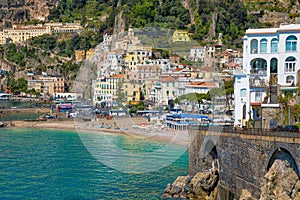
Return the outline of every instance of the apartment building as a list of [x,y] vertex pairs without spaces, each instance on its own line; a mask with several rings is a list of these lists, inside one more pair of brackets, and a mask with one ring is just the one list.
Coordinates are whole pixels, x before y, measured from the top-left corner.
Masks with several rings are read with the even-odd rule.
[[204,62],[205,55],[206,51],[206,48],[204,47],[199,46],[197,47],[193,47],[190,49],[190,53],[189,58],[191,61],[200,62]]
[[43,94],[50,94],[54,96],[57,94],[55,93],[64,93],[65,91],[65,82],[63,77],[55,77],[43,76],[39,76],[34,79],[30,80],[28,80],[28,90],[32,90],[33,89]]
[[130,80],[135,81],[139,83],[143,83],[147,80],[158,80],[160,75],[161,75],[161,69],[159,65],[147,64],[149,65],[136,65],[133,69],[129,71],[129,74]]
[[121,92],[122,88],[119,88],[123,85],[124,79],[126,75],[124,74],[119,74],[115,75],[112,75],[112,76],[101,79],[97,79],[95,83],[94,84],[94,102],[105,101],[113,101],[117,99],[118,97],[118,93]]

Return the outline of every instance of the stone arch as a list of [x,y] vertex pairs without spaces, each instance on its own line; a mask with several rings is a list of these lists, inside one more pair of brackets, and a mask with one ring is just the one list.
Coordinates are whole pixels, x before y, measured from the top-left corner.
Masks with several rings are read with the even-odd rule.
[[219,158],[216,145],[210,140],[208,140],[205,145],[204,148],[204,154],[202,158],[202,162],[206,163],[203,166],[203,170],[209,170],[213,168],[218,168],[219,164]]
[[268,172],[271,167],[275,161],[276,160],[284,160],[288,161],[295,172],[298,176],[299,178],[299,169],[295,159],[294,160],[295,156],[292,155],[291,151],[284,147],[279,147],[272,151],[272,153],[268,159],[266,171]]

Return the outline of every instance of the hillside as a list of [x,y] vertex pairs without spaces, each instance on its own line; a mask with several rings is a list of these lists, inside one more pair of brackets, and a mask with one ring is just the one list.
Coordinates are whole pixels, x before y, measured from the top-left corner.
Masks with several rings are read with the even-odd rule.
[[[152,31],[154,26],[169,29],[184,29],[189,31],[192,35],[193,39],[203,45],[210,44],[215,44],[219,33],[223,33],[223,46],[233,48],[242,48],[242,42],[241,38],[247,28],[279,26],[282,23],[293,23],[296,17],[300,16],[299,11],[300,6],[298,1],[292,0],[279,0],[277,1],[265,0],[164,0],[79,0],[5,0],[0,2],[0,22],[1,28],[9,27],[13,24],[28,23],[34,24],[42,21],[69,22],[80,21],[82,26],[87,30],[79,35],[68,34],[47,36],[42,36],[29,41],[25,44],[14,46],[4,45],[3,49],[6,60],[16,65],[18,71],[25,72],[32,71],[38,74],[44,71],[63,75],[67,80],[72,81],[75,77],[79,67],[74,60],[74,51],[80,49],[86,50],[90,48],[94,48],[102,39],[102,32],[121,32],[126,30],[130,25],[135,28],[148,27]],[[146,38],[141,39],[146,43],[152,43]]]
[[186,29],[193,33],[193,39],[203,43],[209,43],[214,41],[219,33],[223,33],[224,44],[230,46],[241,47],[241,37],[246,29],[250,27],[264,27],[277,26],[282,23],[292,23],[296,17],[300,16],[299,11],[300,6],[298,1],[292,0],[280,0],[276,1],[268,0],[171,0],[107,0],[47,0],[43,1],[35,0],[5,0],[0,3],[0,23],[2,23],[2,27],[9,27],[13,23],[17,23],[42,20],[42,19],[55,21],[72,22],[77,20],[87,27],[93,28],[100,32],[107,31],[111,32],[114,30],[118,32],[124,31],[131,25],[136,28],[147,26],[157,26],[174,29]]
[[37,20],[45,18],[47,18],[50,13],[50,10],[54,8],[58,5],[59,1],[60,0],[43,0],[45,1],[37,0],[4,0],[0,1],[0,24],[2,24],[2,27],[11,27],[12,24],[36,19]]

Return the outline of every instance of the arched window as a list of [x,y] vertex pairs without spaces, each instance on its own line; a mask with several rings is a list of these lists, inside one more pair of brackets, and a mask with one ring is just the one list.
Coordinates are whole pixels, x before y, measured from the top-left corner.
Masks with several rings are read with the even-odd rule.
[[279,73],[277,72],[278,70],[277,71],[278,62],[277,58],[272,58],[270,62],[270,73]]
[[271,53],[277,53],[278,51],[278,39],[274,38],[276,39],[272,39],[271,42]]
[[286,77],[286,83],[293,83],[294,81],[294,76],[293,76],[290,75]]
[[267,53],[267,40],[266,39],[262,39],[260,42],[260,53]]
[[250,49],[251,52],[249,53],[254,54],[258,53],[258,41],[256,39],[252,39],[254,40],[251,40],[251,51]]
[[288,36],[286,40],[286,51],[296,51],[297,47],[296,49],[297,45],[297,38],[294,36]]
[[267,63],[265,59],[260,58],[256,58],[256,59],[251,60],[250,64],[251,66],[251,74],[266,74],[267,72]]
[[292,57],[288,57],[285,61],[285,72],[295,72],[296,64],[296,58]]
[[244,88],[240,90],[240,97],[246,97],[246,89]]

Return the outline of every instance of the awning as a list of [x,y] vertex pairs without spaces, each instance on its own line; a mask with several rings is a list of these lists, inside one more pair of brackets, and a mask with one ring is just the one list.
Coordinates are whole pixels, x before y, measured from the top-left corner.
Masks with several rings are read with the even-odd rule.
[[176,118],[185,118],[200,119],[208,119],[208,117],[203,115],[197,114],[192,114],[180,113],[176,113],[172,115],[171,116],[171,117]]
[[297,87],[280,87],[281,90],[288,91],[296,90],[299,88]]

